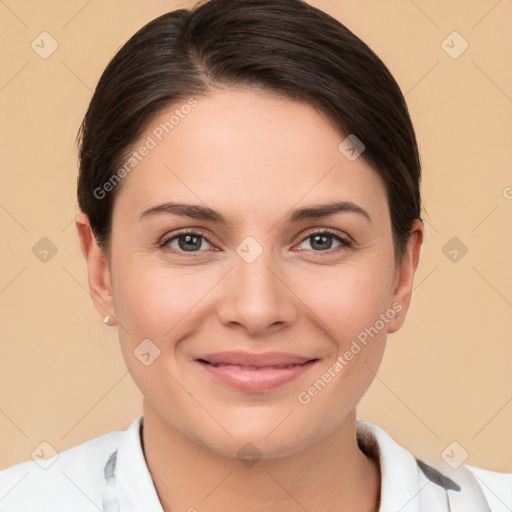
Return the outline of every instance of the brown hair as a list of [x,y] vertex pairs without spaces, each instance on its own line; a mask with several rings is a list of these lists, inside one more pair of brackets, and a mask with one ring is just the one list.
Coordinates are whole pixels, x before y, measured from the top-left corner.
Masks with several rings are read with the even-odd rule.
[[192,10],[181,9],[167,13],[148,23],[129,39],[108,64],[100,79],[78,133],[79,153],[78,199],[80,210],[87,214],[94,234],[102,250],[109,255],[113,203],[121,185],[98,198],[97,190],[107,190],[105,185],[119,169],[127,153],[157,114],[173,103],[193,95],[206,95],[218,86],[255,87],[315,106],[345,136],[353,134],[364,143],[365,149],[361,157],[384,180],[389,205],[396,263],[401,261],[414,219],[420,218],[421,204],[420,188],[421,166],[417,143],[405,100],[396,82],[383,62],[368,46],[337,20],[301,0],[210,0],[198,3]]

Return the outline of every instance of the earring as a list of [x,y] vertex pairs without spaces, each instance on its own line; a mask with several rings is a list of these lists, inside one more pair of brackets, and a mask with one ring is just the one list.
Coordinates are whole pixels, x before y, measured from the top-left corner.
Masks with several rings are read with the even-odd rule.
[[108,326],[109,325],[109,321],[110,317],[108,314],[104,319],[104,321],[103,319],[104,323]]

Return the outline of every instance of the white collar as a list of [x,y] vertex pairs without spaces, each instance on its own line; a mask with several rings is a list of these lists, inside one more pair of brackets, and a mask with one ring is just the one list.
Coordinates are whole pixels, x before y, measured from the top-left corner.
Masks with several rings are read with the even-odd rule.
[[[356,424],[358,440],[366,450],[371,450],[378,454],[381,474],[381,499],[379,511],[386,512],[392,510],[399,510],[403,512],[419,512],[419,490],[418,468],[416,460],[413,455],[399,445],[382,428],[359,419]],[[143,415],[134,420],[125,432],[121,443],[118,448],[116,468],[116,481],[121,510],[150,510],[154,512],[163,512],[152,478],[145,460],[141,444],[140,431],[143,420]]]
[[409,452],[398,444],[381,428],[375,425],[361,420],[357,420],[356,427],[358,442],[364,445],[364,451],[375,452],[379,460],[381,477],[381,496],[379,512],[397,511],[404,512],[420,512],[418,466],[415,457]]
[[160,502],[148,467],[146,463],[141,443],[140,430],[143,420],[143,415],[134,420],[125,432],[127,432],[118,448],[115,474],[120,505],[120,509],[124,511],[140,511],[144,510],[154,512],[164,512]]

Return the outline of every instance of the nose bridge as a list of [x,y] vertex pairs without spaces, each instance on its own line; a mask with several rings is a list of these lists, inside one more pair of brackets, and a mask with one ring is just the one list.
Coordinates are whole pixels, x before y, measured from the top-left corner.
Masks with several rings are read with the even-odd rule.
[[236,250],[238,257],[235,261],[234,267],[234,274],[242,289],[245,287],[247,291],[266,294],[272,292],[275,286],[276,274],[270,270],[278,266],[272,248],[268,247],[263,248],[255,239],[249,237],[238,246]]
[[[237,257],[235,260],[232,279],[235,287],[236,295],[242,300],[246,299],[256,303],[262,301],[267,304],[274,300],[279,292],[277,288],[283,284],[277,282],[276,271],[270,270],[278,266],[272,248],[268,245],[265,247],[254,238],[249,236],[242,241],[236,249]],[[268,236],[266,240],[271,239]]]

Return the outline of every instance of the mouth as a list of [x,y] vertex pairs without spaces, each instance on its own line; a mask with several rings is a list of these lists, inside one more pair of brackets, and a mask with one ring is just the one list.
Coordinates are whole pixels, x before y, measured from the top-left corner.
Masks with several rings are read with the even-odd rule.
[[300,377],[315,365],[318,360],[317,358],[312,359],[288,354],[272,353],[262,355],[242,353],[220,353],[198,358],[195,361],[216,381],[221,384],[245,392],[264,392],[273,390],[286,384]]

